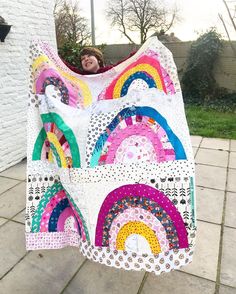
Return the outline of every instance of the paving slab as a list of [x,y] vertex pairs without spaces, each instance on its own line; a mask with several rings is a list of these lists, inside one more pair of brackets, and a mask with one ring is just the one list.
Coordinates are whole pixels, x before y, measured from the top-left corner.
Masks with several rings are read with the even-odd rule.
[[19,163],[13,166],[2,172],[1,173],[0,175],[2,176],[11,178],[19,180],[25,180],[26,178],[26,160],[24,160]]
[[212,222],[217,224],[221,224],[222,220],[223,207],[224,199],[224,191],[200,187],[196,187],[196,196],[197,202],[196,200],[197,208],[197,219],[205,221]]
[[211,138],[210,138],[203,138],[203,139],[200,145],[201,148],[207,148],[221,150],[229,150],[229,146],[230,140],[228,139]]
[[230,146],[231,144],[230,151],[232,151],[236,152],[236,140],[231,140],[230,144],[231,142]]
[[1,199],[1,194],[8,190],[9,189],[13,187],[19,183],[21,182],[16,180],[5,178],[0,176],[0,197]]
[[229,163],[229,167],[232,168],[236,168],[236,152],[230,152]]
[[[16,264],[25,254],[26,253],[25,246],[24,226],[11,221],[7,223],[0,227],[0,241],[1,239],[0,246],[0,278]],[[7,292],[10,293],[14,293],[12,292]]]
[[236,245],[235,247],[236,241],[236,229],[225,227],[224,229],[223,244],[223,248],[221,266],[221,278],[220,280],[222,284],[229,286],[236,287],[236,273],[235,275],[236,267]]
[[193,147],[193,152],[194,158],[196,156],[198,149],[197,147]]
[[25,209],[22,211],[13,218],[13,220],[17,221],[24,224],[25,222]]
[[229,169],[228,176],[228,178],[227,191],[236,192],[236,169]]
[[200,144],[202,140],[202,137],[200,136],[191,136],[191,142],[193,147],[199,147]]
[[[43,250],[31,252],[7,275],[3,278],[1,286],[1,293],[4,294],[14,293],[35,294],[52,294],[61,293],[65,286],[73,276],[84,260],[84,259],[77,248],[68,247],[60,250]],[[73,293],[81,293],[77,291]]]
[[162,294],[172,293],[177,294],[190,294],[188,293],[195,294],[214,294],[215,287],[215,283],[201,278],[197,277],[178,271],[174,271],[169,273],[163,274],[159,276],[155,276],[154,274],[149,274],[142,290],[140,294],[151,294],[155,293]]
[[[197,243],[193,263],[182,270],[159,276],[149,274],[141,294],[164,293],[188,293],[195,294],[214,293],[220,235],[220,226],[223,203],[223,197],[226,179],[226,167],[210,166],[212,159],[207,159],[196,167],[196,184],[203,187],[197,187],[197,219],[215,223],[211,224],[198,221]],[[1,282],[1,293],[32,293],[32,288],[34,293],[53,293],[60,293],[84,260],[75,247],[60,250],[40,251],[31,252],[6,275]],[[87,260],[82,268],[73,279],[63,293],[95,294],[137,293],[144,274],[143,272],[131,272],[107,267]],[[0,241],[0,274],[7,271],[18,262],[25,253],[24,231],[24,226],[10,221],[0,227]],[[232,256],[232,252],[236,239],[232,235],[224,237],[223,258],[221,276],[226,280],[221,281],[220,294],[227,294],[236,293],[236,289],[229,286],[235,282],[235,259],[231,260],[232,266],[227,264]],[[1,205],[10,205],[2,207],[3,217],[11,217],[25,207],[25,188],[23,183],[0,195],[0,215],[1,217]],[[235,221],[232,214],[235,203],[233,198],[236,193],[236,170],[234,166],[234,154],[229,172],[228,190],[235,193],[228,192],[227,197],[230,202],[226,204],[226,225],[231,226]],[[12,168],[0,173],[0,193],[5,191],[26,178]],[[217,154],[228,153],[225,151],[218,151],[213,149],[227,150],[228,140],[223,140],[204,138],[201,147],[212,149],[210,154]],[[197,149],[202,139],[200,136],[192,136],[194,155],[198,151],[197,156],[200,161],[204,148]],[[15,216],[14,220],[24,223],[24,210]],[[231,149],[236,155],[236,140],[231,140]],[[222,161],[217,159],[218,164],[213,164],[222,166]],[[22,169],[22,174],[24,167],[19,165],[18,170]],[[8,175],[1,177],[8,170]],[[0,217],[0,225],[2,221],[6,220]],[[235,292],[225,292],[233,289]],[[16,188],[21,185],[21,190]],[[7,179],[8,176],[15,179]],[[235,248],[233,256],[236,256]],[[18,194],[24,193],[23,197]],[[72,255],[70,249],[74,250]],[[2,198],[6,200],[1,202]]]
[[21,182],[20,184],[9,190],[0,196],[0,216],[8,218],[12,217],[25,208],[26,188],[26,184],[25,182]]
[[0,226],[4,224],[4,223],[8,221],[8,220],[0,217]]
[[144,272],[127,271],[113,268],[103,265],[89,261],[88,260],[83,267],[71,282],[68,286],[63,294],[72,294],[76,293],[83,294],[90,294],[94,293],[103,294],[125,294],[123,293],[135,294],[137,293],[143,278]]
[[221,190],[225,190],[226,178],[226,172],[227,172],[226,168],[199,164],[196,164],[196,185],[201,186],[208,188],[211,188]]
[[217,268],[219,248],[220,236],[220,229],[221,229],[220,225],[211,224],[206,222],[198,221],[198,228],[196,242],[196,246],[195,251],[193,257],[193,262],[189,265],[183,268],[181,271],[193,274],[202,278],[205,278],[214,281],[216,281]]
[[236,288],[229,287],[227,286],[221,285],[219,290],[219,294],[235,294],[236,292]]
[[226,226],[230,226],[236,228],[236,197],[236,193],[232,193],[228,192],[227,193],[226,197],[227,195],[225,218],[225,224]]
[[195,159],[196,163],[197,163],[216,166],[221,167],[227,167],[228,165],[228,161],[229,151],[217,150],[210,149],[200,148]]

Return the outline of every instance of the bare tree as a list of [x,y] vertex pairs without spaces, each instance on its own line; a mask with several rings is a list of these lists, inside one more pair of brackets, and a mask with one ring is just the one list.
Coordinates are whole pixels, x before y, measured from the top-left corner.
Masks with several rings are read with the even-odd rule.
[[54,17],[56,17],[58,13],[58,10],[63,6],[64,0],[55,0],[54,5],[54,7],[53,11]]
[[236,17],[236,1],[229,1],[234,4],[233,12],[231,13],[229,6],[227,2],[228,1],[223,0],[223,2],[226,8],[231,22],[236,33],[236,21],[235,23]]
[[[222,0],[226,8],[228,15],[229,18],[233,28],[236,34],[236,1],[228,1]],[[236,49],[234,46],[230,37],[229,28],[228,28],[226,23],[222,15],[220,14],[218,14],[219,17],[223,25],[229,41],[232,49],[236,57]]]
[[56,0],[54,8],[54,13],[56,30],[56,34],[58,47],[61,47],[64,43],[69,42],[76,44],[84,45],[90,38],[91,34],[87,23],[87,19],[81,16],[81,11],[78,2],[74,1],[73,3],[67,0]]
[[132,43],[134,42],[130,35],[131,32],[138,31],[140,34],[140,42],[143,43],[145,42],[147,38],[149,33],[157,32],[161,31],[165,33],[172,27],[177,19],[177,8],[168,9],[160,3],[164,1],[157,2],[152,0],[110,0],[106,11],[107,17],[111,22],[112,25],[118,27],[119,31],[123,33],[126,38]]

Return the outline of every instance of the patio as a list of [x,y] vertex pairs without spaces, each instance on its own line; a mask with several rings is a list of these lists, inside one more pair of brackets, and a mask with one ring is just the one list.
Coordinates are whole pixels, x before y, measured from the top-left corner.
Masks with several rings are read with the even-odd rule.
[[159,276],[142,272],[131,272],[107,267],[85,259],[76,248],[68,248],[48,251],[44,250],[27,252],[25,248],[24,227],[25,194],[26,186],[26,160],[0,173],[0,294],[29,293],[55,294],[59,293],[100,294],[123,294],[127,293],[132,294],[150,294],[154,293],[163,294],[171,293],[178,294],[209,294],[213,293],[228,294],[236,293],[236,189],[236,140],[216,139],[205,138],[198,136],[191,136],[196,163],[197,217],[198,221],[197,244],[193,263],[182,270]]

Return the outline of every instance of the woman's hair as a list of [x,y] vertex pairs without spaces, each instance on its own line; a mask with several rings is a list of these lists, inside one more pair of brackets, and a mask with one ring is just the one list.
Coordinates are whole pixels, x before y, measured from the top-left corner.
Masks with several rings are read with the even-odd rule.
[[90,55],[95,56],[98,61],[100,67],[104,67],[104,61],[102,52],[98,49],[96,48],[90,47],[87,47],[83,48],[80,52],[80,59],[81,61],[81,57],[85,55]]

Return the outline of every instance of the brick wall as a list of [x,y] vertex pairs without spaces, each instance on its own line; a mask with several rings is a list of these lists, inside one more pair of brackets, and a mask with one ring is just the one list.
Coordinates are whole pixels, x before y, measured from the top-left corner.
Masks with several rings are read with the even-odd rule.
[[33,0],[29,1],[21,0],[10,0],[12,1],[2,0],[1,5],[0,14],[8,24],[12,25],[11,31],[6,38],[4,43],[0,43],[0,172],[22,160],[26,155],[26,120],[27,106],[29,67],[29,49],[30,41],[35,37],[47,41],[56,49],[55,29],[53,15],[53,11],[54,1],[46,0]]

